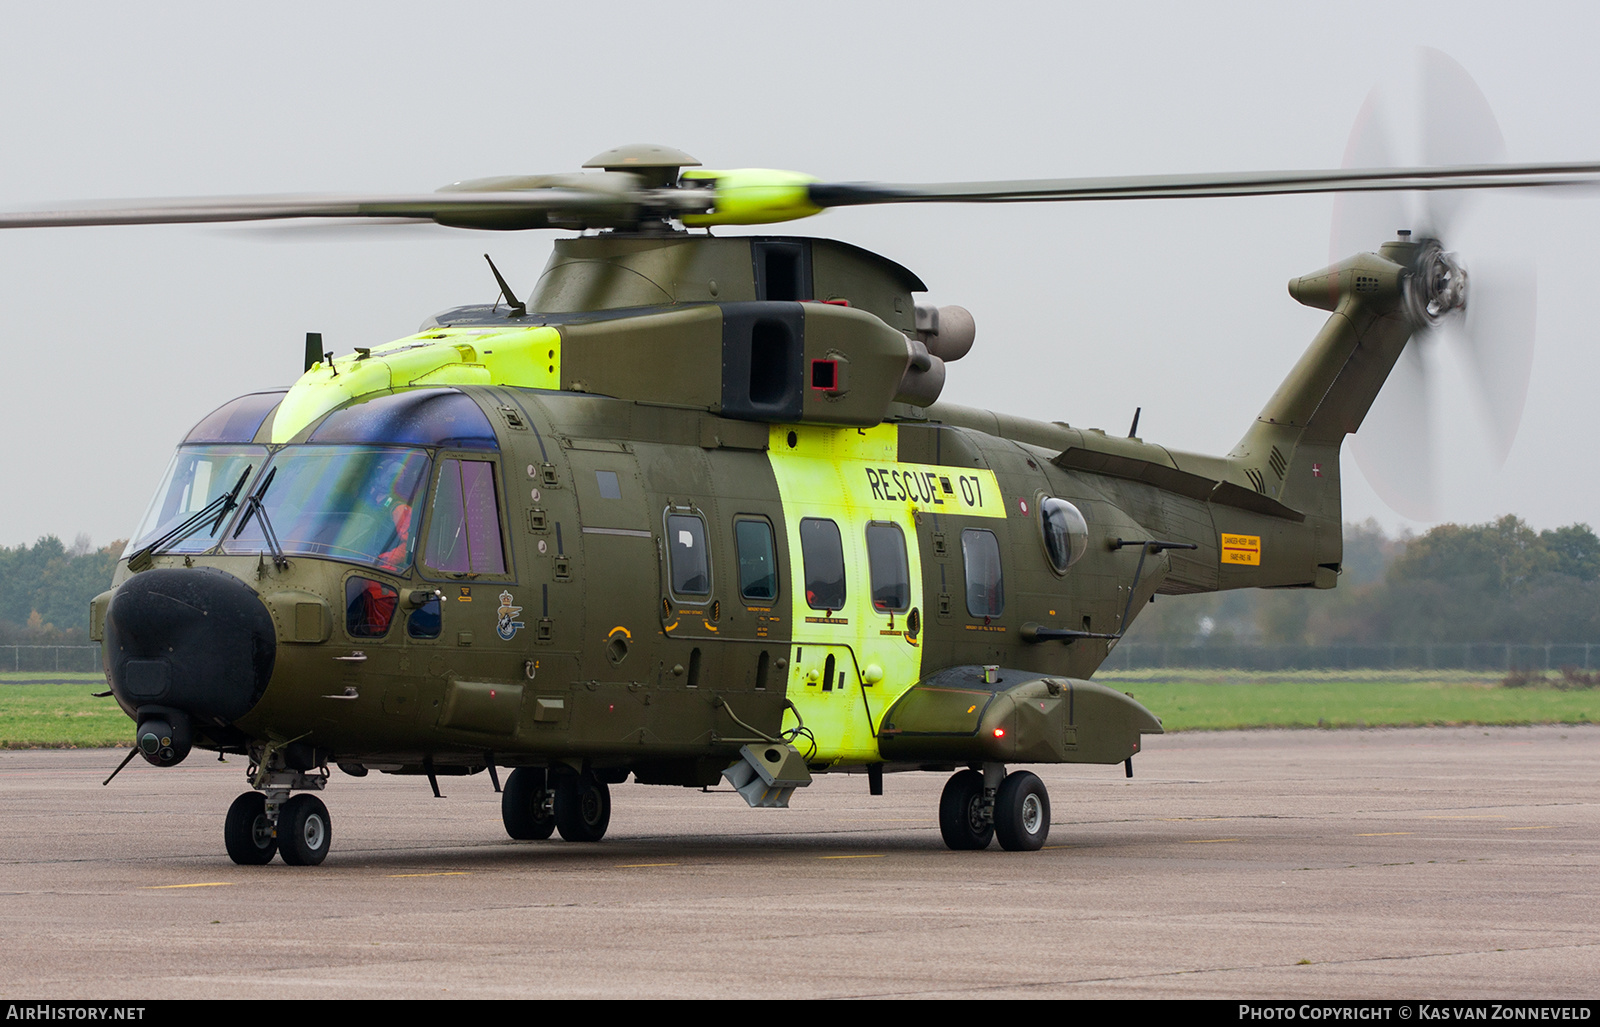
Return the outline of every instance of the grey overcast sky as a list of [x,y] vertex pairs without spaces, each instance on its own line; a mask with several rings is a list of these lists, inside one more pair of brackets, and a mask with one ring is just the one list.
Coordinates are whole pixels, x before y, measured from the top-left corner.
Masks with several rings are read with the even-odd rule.
[[[1335,167],[1368,89],[1379,80],[1403,83],[1420,44],[1448,52],[1474,75],[1497,114],[1513,160],[1600,160],[1600,5],[1565,3],[1380,4],[696,3],[80,3],[10,6],[5,60],[0,62],[0,208],[110,197],[305,191],[424,191],[463,177],[570,170],[611,145],[646,140],[683,148],[711,167],[788,167],[832,180],[953,180]],[[410,228],[328,236],[268,229],[173,226],[0,232],[0,307],[6,319],[0,389],[8,430],[0,492],[0,546],[87,532],[98,544],[127,535],[139,518],[177,441],[204,413],[237,394],[294,380],[308,329],[341,352],[409,334],[434,310],[495,297],[484,250],[525,295],[549,254],[549,236]],[[928,283],[932,302],[966,304],[979,324],[974,354],[952,367],[945,399],[1124,433],[1137,405],[1143,438],[1176,448],[1219,453],[1231,447],[1323,321],[1288,298],[1285,281],[1329,263],[1329,197],[842,211],[795,225],[796,234],[838,236],[906,263]],[[1439,516],[1473,522],[1515,511],[1539,527],[1600,520],[1600,437],[1592,423],[1600,360],[1593,327],[1600,197],[1488,196],[1456,245],[1467,259],[1518,251],[1539,263],[1538,348],[1522,431],[1502,471],[1487,465],[1464,380],[1442,360],[1440,417],[1452,430]],[[1379,501],[1346,455],[1346,517],[1417,529]]]

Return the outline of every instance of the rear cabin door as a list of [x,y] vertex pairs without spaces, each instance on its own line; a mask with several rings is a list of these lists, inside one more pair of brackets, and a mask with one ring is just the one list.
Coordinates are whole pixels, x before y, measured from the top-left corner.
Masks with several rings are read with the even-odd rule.
[[871,487],[872,476],[893,465],[893,432],[803,429],[795,446],[774,446],[773,463],[783,498],[791,572],[793,640],[787,690],[817,746],[812,754],[801,739],[796,742],[811,762],[856,765],[879,761],[876,732],[887,707],[920,677],[921,578],[914,504]]

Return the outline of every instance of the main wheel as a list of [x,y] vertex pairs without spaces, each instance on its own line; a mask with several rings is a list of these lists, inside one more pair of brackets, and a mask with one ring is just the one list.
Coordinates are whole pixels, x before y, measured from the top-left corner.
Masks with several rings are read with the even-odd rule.
[[994,817],[996,834],[1002,847],[1009,851],[1034,851],[1042,847],[1049,833],[1050,821],[1050,809],[1047,791],[1042,781],[1031,772],[1019,771],[1006,776],[997,792]]
[[300,866],[313,866],[321,864],[328,853],[331,841],[331,823],[326,806],[313,794],[301,794],[291,798],[281,806],[278,827],[279,850],[285,864]]
[[516,840],[541,840],[549,838],[556,828],[556,817],[546,810],[547,776],[545,768],[520,767],[511,771],[502,794],[502,819],[508,835]]
[[564,773],[558,780],[555,791],[555,824],[564,840],[578,842],[597,842],[602,839],[608,827],[610,814],[609,787],[589,773]]
[[953,850],[980,850],[988,848],[996,829],[983,815],[983,775],[976,770],[968,769],[956,773],[947,783],[941,796],[939,812],[940,831],[946,846]]
[[279,848],[265,813],[265,798],[261,793],[252,791],[239,795],[230,806],[225,819],[224,836],[227,853],[236,864],[248,866],[263,865],[271,861]]

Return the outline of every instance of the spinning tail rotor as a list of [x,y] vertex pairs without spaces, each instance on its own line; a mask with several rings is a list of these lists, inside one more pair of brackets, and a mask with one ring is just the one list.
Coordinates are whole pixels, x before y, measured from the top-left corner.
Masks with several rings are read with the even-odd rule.
[[[1393,509],[1412,520],[1429,521],[1438,518],[1439,449],[1433,421],[1444,360],[1458,361],[1471,384],[1486,421],[1488,462],[1498,470],[1508,455],[1521,421],[1533,358],[1536,286],[1532,262],[1473,258],[1472,270],[1455,246],[1472,239],[1469,212],[1474,197],[1462,191],[1343,193],[1336,198],[1331,242],[1337,257],[1402,232],[1424,243],[1406,285],[1406,313],[1417,330],[1352,444],[1357,462],[1379,496]],[[1464,68],[1439,51],[1422,50],[1419,63],[1420,155],[1426,165],[1488,164],[1503,158],[1504,140],[1486,100]],[[1364,104],[1346,149],[1345,167],[1394,166],[1393,150],[1383,121],[1384,96],[1375,88]]]

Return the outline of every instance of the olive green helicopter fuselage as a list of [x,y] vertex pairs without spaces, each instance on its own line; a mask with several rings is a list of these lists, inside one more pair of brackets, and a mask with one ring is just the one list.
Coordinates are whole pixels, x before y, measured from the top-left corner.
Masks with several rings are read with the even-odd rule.
[[285,860],[316,863],[327,850],[327,810],[309,794],[325,787],[328,767],[443,776],[512,767],[503,805],[512,836],[598,839],[609,816],[606,784],[626,780],[700,787],[727,777],[753,805],[781,805],[816,772],[866,772],[876,793],[885,771],[953,770],[940,825],[951,847],[1038,848],[1048,830],[1048,800],[1038,780],[1007,763],[1126,763],[1161,722],[1132,698],[1088,680],[1152,597],[1246,587],[1333,588],[1341,565],[1339,445],[1359,424],[1415,326],[1404,309],[1418,255],[1432,243],[1402,239],[1290,284],[1295,298],[1334,314],[1230,454],[1200,457],[1123,436],[938,403],[947,363],[965,353],[960,310],[917,308],[922,282],[898,264],[844,243],[794,237],[721,237],[667,230],[591,235],[560,241],[527,307],[464,307],[435,316],[416,336],[342,357],[308,351],[306,372],[291,388],[240,397],[202,420],[183,443],[109,590],[91,608],[114,695],[138,726],[139,752],[156,765],[176,764],[193,747],[248,755],[252,787],[229,814],[229,853],[243,863],[269,860],[289,816]]

